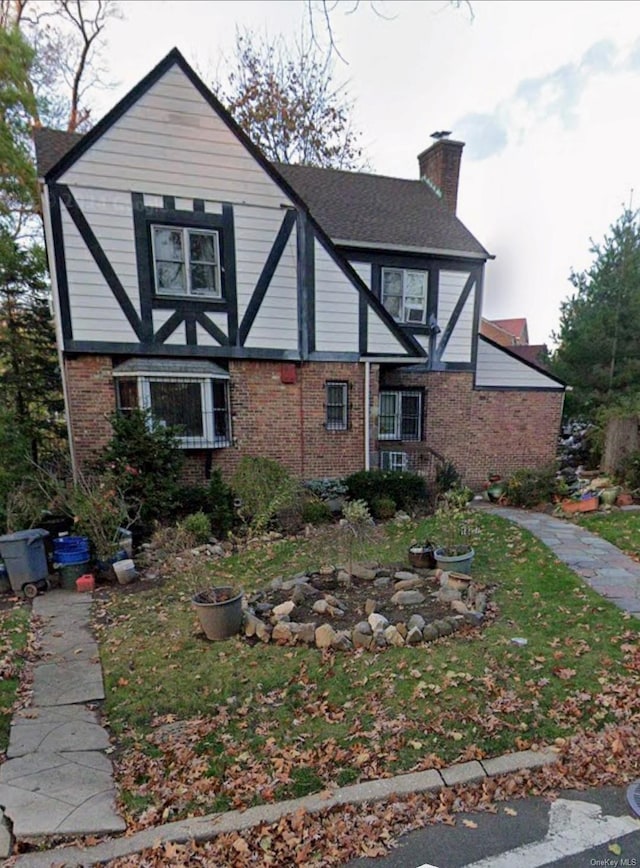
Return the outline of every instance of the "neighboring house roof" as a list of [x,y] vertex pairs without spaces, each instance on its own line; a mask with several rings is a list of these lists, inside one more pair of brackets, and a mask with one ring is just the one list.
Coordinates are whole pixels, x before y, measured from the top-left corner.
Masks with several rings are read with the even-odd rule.
[[[412,248],[432,252],[458,254],[485,259],[490,255],[453,213],[449,212],[431,188],[422,181],[394,178],[364,173],[281,164],[274,164],[277,170],[308,207],[312,215],[334,242],[364,244],[368,246],[398,249]],[[34,131],[39,176],[45,176],[82,138],[81,134],[41,128]]]
[[414,248],[430,252],[445,252],[486,258],[490,255],[454,214],[450,212],[429,186],[423,181],[396,178],[364,173],[295,165],[276,164],[276,168],[309,207],[312,214],[335,242],[345,244],[353,243],[376,247],[401,249]]
[[547,357],[548,351],[546,344],[540,344],[538,345],[529,345],[513,346],[509,347],[512,353],[520,357],[526,361],[544,371],[549,371],[543,360]]
[[491,320],[492,323],[514,337],[520,342],[524,344],[528,344],[528,331],[526,318],[513,318],[509,319],[503,319]]

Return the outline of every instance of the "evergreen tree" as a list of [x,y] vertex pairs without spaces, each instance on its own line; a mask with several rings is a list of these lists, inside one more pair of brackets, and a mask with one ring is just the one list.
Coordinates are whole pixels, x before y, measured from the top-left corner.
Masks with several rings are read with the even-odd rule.
[[567,398],[567,415],[593,419],[600,408],[613,406],[640,393],[640,235],[640,224],[637,213],[625,209],[601,244],[592,244],[593,264],[583,272],[571,274],[571,281],[577,292],[561,304],[560,330],[554,337],[559,343],[552,360],[553,371],[573,387]]

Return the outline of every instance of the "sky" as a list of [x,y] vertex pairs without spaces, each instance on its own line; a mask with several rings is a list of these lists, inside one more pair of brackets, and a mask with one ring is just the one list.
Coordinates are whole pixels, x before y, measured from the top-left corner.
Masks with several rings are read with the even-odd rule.
[[[431,144],[431,132],[451,129],[453,138],[464,142],[457,215],[495,258],[486,267],[483,315],[492,318],[527,317],[531,343],[553,343],[551,334],[559,328],[560,303],[571,295],[570,273],[586,269],[593,261],[592,240],[600,243],[626,207],[640,208],[640,3],[593,0],[475,0],[458,8],[444,0],[329,2],[334,39],[342,58],[336,56],[335,75],[354,102],[354,121],[372,172],[417,179],[417,154]],[[109,24],[104,60],[114,87],[92,95],[96,121],[172,48],[177,47],[210,84],[232,52],[236,28],[250,27],[260,33],[295,40],[309,12],[304,0],[121,0],[122,19]],[[316,34],[323,39],[322,15],[315,14]]]

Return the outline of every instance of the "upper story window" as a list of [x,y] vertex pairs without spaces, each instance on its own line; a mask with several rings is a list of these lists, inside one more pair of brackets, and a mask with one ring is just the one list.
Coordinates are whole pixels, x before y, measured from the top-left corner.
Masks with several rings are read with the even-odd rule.
[[397,322],[418,325],[426,323],[427,315],[427,303],[428,273],[424,271],[390,268],[382,268],[381,292],[383,305]]
[[156,294],[161,295],[172,295],[201,297],[217,299],[222,298],[220,267],[219,232],[194,228],[162,226],[154,225],[152,231]]

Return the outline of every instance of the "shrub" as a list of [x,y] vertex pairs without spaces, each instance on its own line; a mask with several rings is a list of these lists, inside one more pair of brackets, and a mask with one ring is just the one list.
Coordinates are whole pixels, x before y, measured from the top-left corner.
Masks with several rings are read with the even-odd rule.
[[410,509],[421,504],[426,505],[428,498],[428,491],[424,478],[414,473],[403,471],[393,471],[372,470],[356,472],[344,480],[351,499],[358,500],[364,500],[371,508],[376,500],[386,498],[393,500],[398,509]]
[[324,501],[332,500],[343,497],[347,494],[347,487],[342,479],[338,478],[334,478],[324,477],[325,478],[311,479],[304,483],[304,487],[312,493]]
[[174,507],[173,518],[181,520],[188,516],[201,511],[208,512],[208,488],[204,485],[181,485],[176,488],[174,499]]
[[183,455],[173,431],[154,419],[149,411],[133,410],[126,414],[116,413],[111,418],[113,434],[98,463],[98,469],[112,473],[126,501],[139,504],[140,523],[148,529],[154,521],[164,520],[173,515],[179,484],[178,480],[183,463]]
[[381,497],[375,499],[371,505],[371,510],[374,517],[379,520],[387,520],[393,518],[396,512],[396,505],[394,500],[388,497]]
[[619,476],[620,481],[628,488],[633,491],[640,489],[640,451],[634,451],[627,454],[622,461]]
[[304,505],[302,511],[303,522],[315,525],[324,524],[332,521],[332,514],[331,510],[325,502],[321,500],[309,500]]
[[195,540],[196,544],[200,545],[208,542],[211,536],[211,522],[209,516],[203,512],[199,511],[185,517],[180,523],[180,527]]
[[210,518],[213,532],[220,537],[226,537],[233,525],[234,520],[233,499],[233,493],[231,487],[225,483],[220,470],[216,469],[212,473],[207,488],[207,506],[205,510]]
[[555,495],[559,494],[561,483],[558,479],[555,467],[550,466],[538,469],[526,469],[518,470],[507,479],[504,495],[510,504],[521,507],[533,507],[543,503],[551,502]]
[[441,494],[457,487],[461,487],[461,478],[454,464],[450,461],[446,461],[437,468],[435,479],[436,494]]
[[276,517],[278,513],[295,505],[300,496],[301,487],[285,467],[275,460],[253,456],[243,456],[232,479],[232,488],[240,502],[238,514],[249,526],[252,532],[263,532]]

